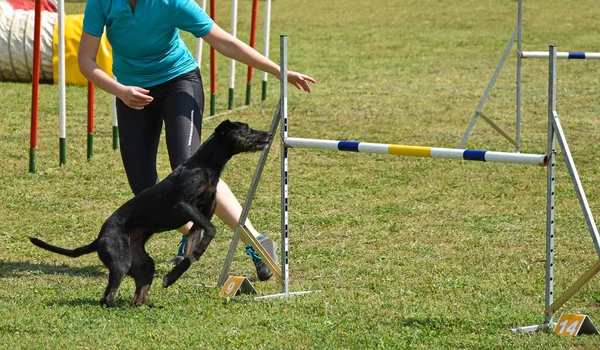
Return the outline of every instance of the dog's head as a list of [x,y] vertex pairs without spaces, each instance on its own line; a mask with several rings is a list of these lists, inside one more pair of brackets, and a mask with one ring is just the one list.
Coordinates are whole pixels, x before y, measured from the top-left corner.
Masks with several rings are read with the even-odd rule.
[[228,144],[232,145],[234,149],[234,154],[257,151],[265,149],[269,144],[271,138],[268,132],[252,129],[247,124],[240,122],[231,122],[230,120],[226,120],[219,124],[215,130],[215,136],[225,138],[228,140]]

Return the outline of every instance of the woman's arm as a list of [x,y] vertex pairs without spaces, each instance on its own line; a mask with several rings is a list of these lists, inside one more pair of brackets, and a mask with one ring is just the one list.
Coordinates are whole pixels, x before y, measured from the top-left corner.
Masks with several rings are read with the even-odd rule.
[[[279,80],[280,76],[280,67],[275,63],[258,52],[248,45],[233,36],[222,29],[215,23],[210,32],[203,37],[205,41],[219,52],[224,55],[235,60],[276,76]],[[314,79],[304,74],[292,71],[288,71],[288,82],[301,89],[307,92],[312,91],[308,82],[317,83]]]
[[134,109],[141,110],[154,99],[147,95],[150,91],[137,87],[125,86],[119,83],[110,77],[100,68],[96,62],[96,57],[101,38],[89,34],[84,31],[81,36],[78,54],[78,60],[79,68],[84,77],[97,86],[121,99],[125,104]]

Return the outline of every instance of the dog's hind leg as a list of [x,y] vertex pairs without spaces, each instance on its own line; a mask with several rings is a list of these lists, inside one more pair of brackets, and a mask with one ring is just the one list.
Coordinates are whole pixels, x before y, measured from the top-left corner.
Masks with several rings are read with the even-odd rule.
[[130,240],[132,257],[131,266],[128,274],[134,278],[136,286],[135,294],[132,303],[135,307],[144,304],[146,301],[147,294],[153,280],[155,269],[155,264],[152,258],[148,254],[145,249],[145,243],[151,235],[141,232],[133,232]]
[[107,287],[99,303],[108,307],[115,307],[115,297],[118,289],[124,278],[129,270],[131,263],[131,252],[128,238],[122,235],[107,235],[98,240],[98,254],[101,260],[109,270],[109,279]]

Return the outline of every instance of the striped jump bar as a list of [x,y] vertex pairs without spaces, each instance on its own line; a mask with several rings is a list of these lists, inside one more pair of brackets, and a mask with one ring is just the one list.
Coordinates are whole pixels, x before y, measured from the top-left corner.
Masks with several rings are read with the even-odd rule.
[[[600,53],[592,52],[557,52],[557,58],[560,59],[600,59]],[[520,52],[521,58],[549,58],[549,52],[545,51],[524,51]]]
[[286,147],[357,152],[386,154],[402,156],[429,157],[433,158],[456,159],[491,162],[525,164],[547,165],[548,159],[546,155],[474,150],[440,148],[372,143],[350,141],[339,141],[301,138],[287,138],[285,141]]

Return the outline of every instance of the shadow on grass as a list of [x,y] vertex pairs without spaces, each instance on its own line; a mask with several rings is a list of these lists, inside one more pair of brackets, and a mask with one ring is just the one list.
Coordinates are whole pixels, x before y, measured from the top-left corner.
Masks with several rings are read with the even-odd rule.
[[99,265],[82,267],[62,266],[43,264],[37,264],[25,262],[21,262],[0,260],[0,278],[7,277],[26,277],[32,274],[45,274],[49,275],[58,274],[64,274],[74,276],[100,276],[104,275],[104,265]]
[[92,296],[88,298],[83,297],[70,299],[58,299],[55,301],[50,301],[46,302],[46,306],[51,306],[56,305],[61,306],[80,307],[85,306],[96,307],[108,310],[128,310],[159,309],[164,309],[164,306],[160,305],[155,305],[152,303],[145,304],[140,306],[136,306],[132,305],[131,300],[124,296],[119,297],[115,300],[116,306],[109,308],[100,304],[100,294],[95,298]]

